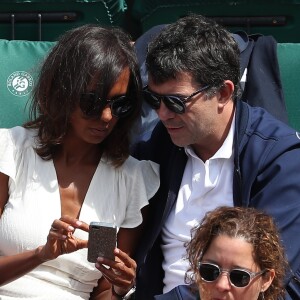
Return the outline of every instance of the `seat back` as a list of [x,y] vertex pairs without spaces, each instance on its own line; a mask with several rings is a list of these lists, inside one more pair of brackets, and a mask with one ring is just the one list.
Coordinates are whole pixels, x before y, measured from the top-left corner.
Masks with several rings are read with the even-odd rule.
[[28,120],[28,106],[26,105],[37,78],[40,64],[43,60],[50,49],[54,44],[54,42],[24,41],[16,41],[0,40],[0,63],[1,67],[0,76],[0,128],[7,128],[22,124]]
[[289,124],[294,128],[300,131],[300,72],[300,43],[278,43],[277,48],[277,53],[282,83],[286,106],[288,114]]
[[67,30],[89,23],[104,25],[121,25],[124,19],[126,7],[125,0],[29,0],[0,0],[0,38],[11,40],[54,41]]
[[241,0],[237,1],[225,0],[214,0],[212,1],[204,0],[135,0],[132,9],[132,15],[141,27],[141,31],[144,32],[156,25],[172,23],[179,18],[192,13],[201,14],[214,19],[219,23],[223,25],[233,32],[240,30],[247,32],[248,34],[259,33],[266,35],[272,35],[279,42],[300,42],[299,28],[300,24],[300,0],[274,0],[270,1],[252,0]]
[[[26,41],[16,40],[12,41],[4,40],[0,40],[0,63],[1,67],[0,72],[0,127],[11,127],[22,124],[28,120],[28,107],[27,103],[37,78],[40,65],[49,51],[56,42],[36,41]],[[277,43],[277,52],[281,78],[288,116],[289,124],[296,129],[300,131],[300,86],[299,82],[300,74],[300,43]]]

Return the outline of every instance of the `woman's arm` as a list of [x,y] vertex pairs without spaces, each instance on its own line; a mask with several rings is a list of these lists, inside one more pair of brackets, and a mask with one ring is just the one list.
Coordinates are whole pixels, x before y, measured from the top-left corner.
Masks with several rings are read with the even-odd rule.
[[[133,256],[137,246],[145,224],[147,212],[147,207],[142,209],[143,220],[142,224],[135,228],[120,228],[118,234],[117,241],[118,239],[118,248],[116,248],[114,252],[116,259],[113,261],[100,257],[97,259],[96,267],[101,271],[103,275],[111,285],[114,290],[110,289],[112,297],[109,299],[117,300],[121,298],[117,296],[118,295],[125,295],[133,287],[135,283],[136,271],[137,266],[135,261],[131,257]],[[93,293],[93,297],[97,297],[95,293]],[[113,295],[112,291],[114,291],[116,295]],[[106,268],[104,265],[108,266],[110,268]],[[94,299],[99,299],[97,298],[91,298]]]
[[88,225],[78,220],[68,216],[64,216],[59,219],[54,220],[48,234],[46,244],[38,247],[35,249],[14,255],[2,256],[0,258],[0,285],[6,284],[20,277],[29,272],[36,267],[46,261],[54,259],[63,254],[70,253],[87,247],[87,241],[79,239],[73,236],[73,233],[76,228],[88,231]]
[[102,277],[98,280],[98,284],[93,290],[93,291],[90,296],[90,300],[110,300],[112,299],[111,284],[103,277]]
[[[115,261],[100,257],[97,260],[96,266],[110,284],[114,290],[110,289],[111,298],[108,299],[118,300],[122,298],[115,295],[125,295],[133,287],[135,283],[136,271],[136,264],[134,260],[130,257],[134,252],[138,237],[140,233],[140,228],[136,227],[138,228],[130,229],[120,228],[118,235],[118,248],[115,248],[114,252],[115,256]],[[102,289],[100,287],[98,290],[93,292],[93,299],[100,299],[96,293],[101,293]],[[119,249],[125,249],[123,251]]]
[[0,256],[0,286],[8,283],[24,275],[32,270],[43,262],[40,257],[41,246],[36,249],[24,252],[19,254],[8,256]]
[[[65,216],[59,220],[55,220],[52,225],[55,226],[55,230],[50,230],[47,239],[46,245],[40,246],[35,249],[18,254],[6,256],[0,256],[0,286],[8,283],[26,274],[47,260],[53,259],[62,254],[64,254],[63,251],[70,253],[87,246],[87,241],[76,239],[72,234],[75,228],[79,228],[88,232],[88,225],[75,219]],[[2,215],[9,197],[8,192],[8,183],[9,177],[6,175],[0,172],[0,219]]]
[[[27,273],[33,269],[37,266],[42,263],[41,258],[40,260],[39,255],[40,247],[31,251],[23,252],[25,253],[9,256],[4,256],[0,257],[0,286],[14,280]],[[9,177],[6,175],[0,172],[0,219],[2,215],[4,210],[4,208],[9,198],[8,191],[8,183]]]
[[9,195],[8,194],[8,183],[9,177],[6,175],[0,172],[0,218],[1,218],[4,208],[8,200]]

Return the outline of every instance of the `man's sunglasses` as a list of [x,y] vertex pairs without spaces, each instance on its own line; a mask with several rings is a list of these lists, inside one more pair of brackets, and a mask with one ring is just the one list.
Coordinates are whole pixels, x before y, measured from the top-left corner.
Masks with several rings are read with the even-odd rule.
[[79,102],[79,106],[81,110],[87,117],[92,118],[99,117],[105,106],[109,105],[113,116],[120,118],[128,116],[133,110],[133,103],[131,99],[126,95],[117,96],[110,99],[101,99],[98,93],[91,92],[89,93],[82,93]]
[[182,114],[186,111],[186,107],[185,103],[189,101],[193,97],[198,94],[204,91],[210,87],[209,85],[206,85],[193,93],[190,95],[186,97],[181,96],[177,95],[162,95],[156,94],[149,90],[148,86],[144,87],[143,91],[143,95],[146,102],[154,109],[159,109],[161,102],[162,101],[163,101],[167,108],[173,112],[177,113],[178,114]]
[[239,287],[237,288],[242,288],[248,286],[253,279],[265,273],[267,271],[265,270],[257,272],[251,272],[247,270],[241,269],[237,269],[228,270],[222,269],[217,265],[210,263],[201,263],[200,261],[199,266],[199,273],[203,281],[208,282],[212,282],[216,281],[223,272],[227,273],[229,276],[229,280],[232,286]]

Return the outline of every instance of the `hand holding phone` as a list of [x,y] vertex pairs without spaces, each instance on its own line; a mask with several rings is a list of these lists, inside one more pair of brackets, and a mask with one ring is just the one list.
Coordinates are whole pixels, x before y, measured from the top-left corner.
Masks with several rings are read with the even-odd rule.
[[110,223],[96,222],[91,222],[89,226],[88,254],[87,258],[89,262],[96,262],[99,256],[113,260],[115,260],[114,251],[116,246],[117,234],[117,229],[115,225]]

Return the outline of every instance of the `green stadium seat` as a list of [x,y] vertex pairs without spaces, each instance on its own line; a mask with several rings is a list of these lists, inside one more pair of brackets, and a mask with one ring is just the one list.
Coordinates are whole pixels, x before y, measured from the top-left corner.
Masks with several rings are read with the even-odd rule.
[[[28,108],[27,103],[32,89],[36,81],[40,65],[43,61],[48,52],[53,46],[55,42],[38,41],[0,40],[0,63],[1,67],[0,72],[0,128],[4,127],[9,128],[23,123],[28,120]],[[278,43],[277,48],[277,52],[281,77],[288,115],[290,125],[300,131],[300,87],[299,83],[300,73],[300,43]]]
[[8,128],[25,123],[24,122],[28,120],[28,107],[26,105],[37,78],[40,64],[43,60],[50,49],[54,44],[54,42],[24,41],[16,41],[0,40],[0,63],[1,67],[0,72],[0,128]]
[[300,131],[300,86],[299,82],[300,76],[300,43],[278,43],[277,48],[277,53],[280,71],[283,88],[288,115],[289,123],[292,127]]
[[0,39],[16,40],[28,40],[37,41],[41,40],[48,41],[55,41],[64,31],[89,23],[104,25],[120,25],[123,23],[124,13],[127,7],[124,0],[0,0]]
[[299,27],[300,29],[300,0],[268,0],[264,1],[258,0],[238,0],[236,1],[224,0],[140,0],[135,0],[132,9],[132,15],[136,21],[140,23],[142,33],[156,25],[170,23],[192,12],[204,15],[215,19],[218,23],[222,24],[231,31],[243,30],[249,34],[260,33],[266,35],[273,35],[278,42],[300,42]]

